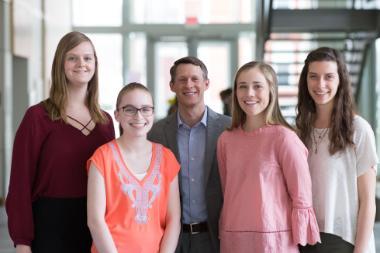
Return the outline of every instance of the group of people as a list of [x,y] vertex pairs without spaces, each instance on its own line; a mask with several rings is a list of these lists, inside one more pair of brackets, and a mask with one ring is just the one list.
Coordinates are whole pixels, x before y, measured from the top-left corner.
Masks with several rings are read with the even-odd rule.
[[278,102],[278,86],[276,74],[271,66],[263,62],[250,61],[238,69],[232,89],[232,118],[217,113],[205,105],[204,94],[210,84],[206,65],[196,57],[189,56],[176,60],[170,70],[170,88],[177,97],[177,111],[155,123],[153,97],[142,83],[130,83],[122,88],[117,98],[114,115],[120,127],[120,137],[116,138],[111,117],[100,108],[98,101],[98,61],[94,46],[88,37],[78,32],[70,32],[60,40],[54,57],[49,98],[27,110],[15,136],[9,191],[6,201],[9,231],[18,253],[83,253],[87,252],[124,253],[180,252],[187,253],[224,252],[290,253],[295,252],[374,253],[375,184],[378,159],[376,154],[374,134],[369,124],[354,112],[348,70],[341,55],[336,49],[324,47],[309,52],[300,76],[296,123],[295,127],[289,125],[282,116]]

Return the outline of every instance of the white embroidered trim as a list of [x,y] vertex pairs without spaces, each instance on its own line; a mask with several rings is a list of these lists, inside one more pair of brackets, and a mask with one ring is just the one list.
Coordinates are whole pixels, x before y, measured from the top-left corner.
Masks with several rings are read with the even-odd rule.
[[152,144],[156,146],[156,154],[153,167],[153,171],[145,181],[143,185],[135,179],[125,166],[120,157],[114,144],[110,143],[111,148],[116,162],[120,170],[118,174],[122,187],[122,191],[127,195],[132,202],[132,206],[136,211],[135,221],[140,224],[146,224],[148,220],[148,209],[151,208],[153,203],[158,195],[160,191],[161,181],[160,166],[162,155],[162,146],[159,144]]

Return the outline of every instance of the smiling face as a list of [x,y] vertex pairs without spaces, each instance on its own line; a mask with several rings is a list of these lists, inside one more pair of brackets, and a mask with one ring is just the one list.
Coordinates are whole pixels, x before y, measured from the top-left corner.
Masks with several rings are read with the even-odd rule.
[[314,102],[317,107],[333,107],[333,102],[339,86],[339,81],[338,67],[336,61],[315,61],[310,63],[308,70],[307,77],[307,83],[308,91]]
[[153,107],[153,101],[150,93],[141,89],[137,88],[132,90],[126,91],[121,97],[120,102],[116,111],[115,112],[115,118],[120,124],[123,130],[123,135],[128,135],[136,137],[138,136],[145,137],[151,128],[153,123],[154,119],[153,111],[148,109]]
[[252,119],[259,120],[265,123],[265,112],[268,106],[270,99],[270,92],[269,85],[265,77],[261,71],[257,68],[252,68],[241,72],[237,78],[236,87],[236,97],[239,105],[246,115],[247,120]]
[[204,105],[204,91],[208,89],[209,84],[209,80],[205,79],[201,67],[191,64],[179,64],[176,70],[176,75],[173,81],[170,85],[171,90],[176,93],[177,98],[179,106],[188,107],[195,107]]
[[93,48],[90,42],[85,41],[81,43],[77,46],[67,52],[64,59],[64,65],[65,75],[69,85],[87,85],[92,78],[95,72],[96,61]]

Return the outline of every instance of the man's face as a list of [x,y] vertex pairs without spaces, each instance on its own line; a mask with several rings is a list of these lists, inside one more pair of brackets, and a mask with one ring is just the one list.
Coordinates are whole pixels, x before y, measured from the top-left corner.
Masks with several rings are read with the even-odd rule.
[[209,80],[205,79],[201,67],[191,64],[181,64],[177,67],[175,79],[173,83],[170,83],[170,87],[173,92],[175,92],[180,106],[189,107],[193,107],[204,104],[204,91],[208,89],[209,84]]

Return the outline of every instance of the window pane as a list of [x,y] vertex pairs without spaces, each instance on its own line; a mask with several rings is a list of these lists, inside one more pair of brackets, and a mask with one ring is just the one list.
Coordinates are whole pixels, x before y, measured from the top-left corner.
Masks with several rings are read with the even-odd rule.
[[243,23],[252,22],[252,13],[251,0],[205,0],[193,0],[201,3],[199,13],[202,15],[199,17],[200,23]]
[[[377,123],[376,129],[374,129],[375,134],[377,142],[377,152],[380,157],[380,98],[379,100],[380,96],[380,39],[377,39],[376,42],[376,51],[377,51],[376,55],[377,69],[376,74],[377,72],[376,79],[376,90],[377,96],[376,94],[377,99],[376,108],[376,116],[375,116]],[[380,165],[378,165],[378,168],[380,168]],[[378,172],[379,174],[379,169]]]
[[208,90],[205,93],[205,101],[208,106],[217,112],[223,113],[223,105],[219,93],[223,90],[227,88],[232,86],[229,80],[231,79],[230,68],[230,55],[229,51],[230,47],[228,42],[200,42],[198,49],[198,55],[200,59],[204,62],[208,69],[210,82]]
[[239,66],[241,66],[246,63],[253,60],[255,57],[254,58],[255,50],[255,44],[256,42],[254,33],[241,33],[238,40],[238,47],[239,45],[238,54]]
[[122,22],[122,0],[110,0],[106,1],[98,0],[72,0],[73,16],[73,25],[76,26],[121,26]]
[[170,80],[170,74],[169,72],[170,68],[176,60],[187,55],[187,47],[185,42],[159,42],[155,44],[155,56],[156,60],[155,67],[155,92],[154,96],[155,104],[155,110],[156,120],[167,116],[168,110],[170,105],[169,103],[176,95],[171,91],[169,86]]
[[98,58],[99,78],[99,95],[100,103],[101,107],[109,113],[113,118],[113,111],[115,110],[115,106],[117,95],[123,84],[122,71],[122,39],[121,35],[117,34],[89,34],[89,36],[93,42],[96,49],[97,54]]
[[131,0],[131,10],[130,14],[132,23],[174,23],[181,24],[185,23],[192,24],[200,23],[204,24],[215,23],[241,23],[252,22],[253,19],[252,14],[252,0],[167,0],[163,5],[161,1],[151,0]]
[[184,0],[166,0],[164,5],[161,1],[153,0],[130,0],[131,4],[130,3],[131,8],[130,15],[132,23],[184,23]]
[[128,58],[127,71],[126,79],[127,77],[126,83],[135,82],[139,82],[147,86],[146,60],[146,38],[145,34],[141,33],[130,33],[127,39],[129,47],[128,52]]

